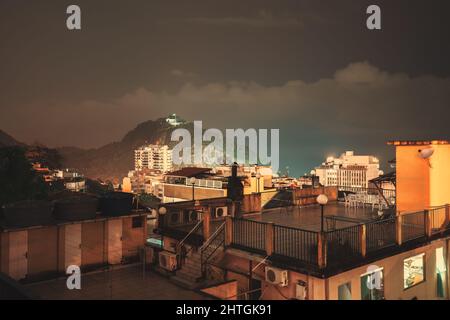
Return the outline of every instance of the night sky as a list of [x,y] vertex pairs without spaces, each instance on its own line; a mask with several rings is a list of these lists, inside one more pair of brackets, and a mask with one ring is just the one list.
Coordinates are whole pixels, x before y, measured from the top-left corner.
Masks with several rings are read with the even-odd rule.
[[[401,0],[286,1],[282,0],[171,1],[167,0],[121,1],[40,1],[0,0],[0,128],[21,141],[29,143],[38,141],[52,147],[62,146],[95,147],[117,140],[141,122],[175,113],[188,120],[203,120],[205,127],[228,128],[280,128],[281,167],[289,166],[290,173],[298,175],[308,171],[329,155],[352,149],[359,153],[373,153],[384,163],[394,157],[392,148],[385,145],[389,139],[450,139],[450,0],[421,1]],[[69,31],[66,27],[66,7],[71,4],[80,5],[82,13],[82,31]],[[382,30],[371,31],[366,28],[366,7],[371,4],[380,5],[382,13]]]

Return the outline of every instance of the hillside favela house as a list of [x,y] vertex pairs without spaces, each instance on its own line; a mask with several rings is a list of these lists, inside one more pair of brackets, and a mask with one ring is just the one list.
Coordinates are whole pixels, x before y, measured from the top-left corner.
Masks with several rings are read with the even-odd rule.
[[[375,300],[384,299],[448,299],[449,295],[450,193],[450,145],[448,141],[390,141],[396,152],[396,171],[371,180],[368,188],[345,191],[338,186],[263,190],[249,194],[242,193],[241,177],[235,167],[227,182],[227,196],[161,204],[158,213],[158,225],[156,230],[162,237],[162,247],[151,251],[156,270],[167,275],[181,286],[209,294],[221,299]],[[396,188],[383,189],[387,182]]]

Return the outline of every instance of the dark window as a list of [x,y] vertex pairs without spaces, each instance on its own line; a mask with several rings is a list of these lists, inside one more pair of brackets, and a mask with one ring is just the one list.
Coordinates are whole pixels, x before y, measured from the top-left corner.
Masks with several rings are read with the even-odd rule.
[[141,217],[133,217],[132,220],[132,228],[141,228],[143,224],[143,218]]
[[197,211],[193,210],[191,211],[190,212],[190,220],[192,221],[196,221],[198,220],[198,216]]
[[172,213],[170,216],[171,223],[174,224],[179,223],[180,216],[179,213]]
[[190,211],[188,210],[183,210],[183,222],[186,223],[190,221]]

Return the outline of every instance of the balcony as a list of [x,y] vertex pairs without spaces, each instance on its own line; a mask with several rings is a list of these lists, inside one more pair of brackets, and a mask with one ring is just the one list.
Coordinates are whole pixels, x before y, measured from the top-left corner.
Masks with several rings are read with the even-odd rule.
[[330,228],[330,222],[323,233],[318,230],[315,223],[309,225],[308,229],[293,225],[279,224],[282,220],[275,223],[266,221],[263,217],[259,220],[232,218],[227,216],[226,232],[227,236],[226,243],[228,247],[260,255],[267,258],[275,264],[283,265],[288,268],[320,275],[328,275],[389,256],[421,245],[438,238],[450,234],[450,206],[447,205],[418,212],[406,213],[399,216],[385,219],[375,219],[353,223],[345,227]]

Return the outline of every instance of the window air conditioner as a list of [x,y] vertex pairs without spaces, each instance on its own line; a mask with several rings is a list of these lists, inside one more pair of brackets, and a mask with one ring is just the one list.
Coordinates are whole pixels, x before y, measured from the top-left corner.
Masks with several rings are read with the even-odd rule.
[[214,216],[215,218],[219,218],[224,217],[228,215],[228,209],[225,205],[224,207],[216,207],[214,210]]
[[287,270],[283,270],[271,267],[266,267],[265,270],[265,277],[266,281],[272,284],[284,287],[288,285],[288,272]]
[[159,254],[159,263],[160,267],[169,271],[175,271],[177,268],[177,255],[173,253],[165,251],[161,251]]

